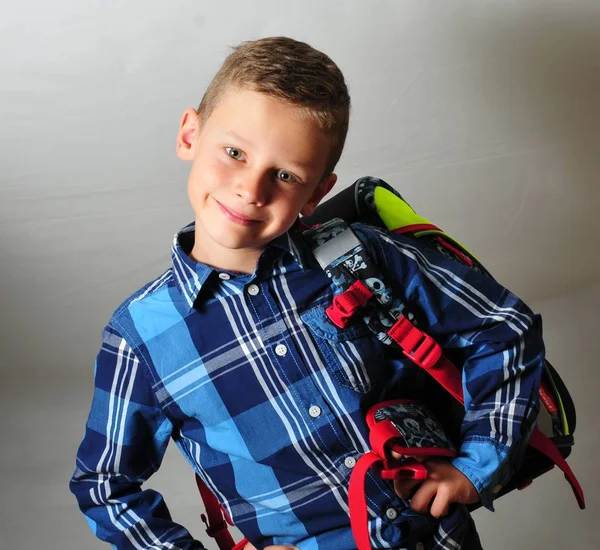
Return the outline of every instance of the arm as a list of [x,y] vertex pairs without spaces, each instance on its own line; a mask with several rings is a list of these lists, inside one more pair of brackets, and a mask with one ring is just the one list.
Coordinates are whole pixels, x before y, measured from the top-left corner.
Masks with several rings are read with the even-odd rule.
[[463,367],[462,375],[465,404],[465,416],[461,428],[462,444],[459,456],[451,462],[474,486],[483,504],[491,510],[495,487],[507,483],[524,450],[537,416],[539,384],[543,368],[544,356],[540,316],[536,315],[519,299],[493,280],[458,263],[443,257],[402,236],[388,234],[365,228],[365,236],[370,244],[370,252],[386,275],[399,283],[398,288],[408,304],[416,305],[427,326],[420,327],[438,341],[444,349],[452,349],[461,356]]
[[75,472],[71,480],[70,487],[95,534],[118,549],[144,549],[197,550],[205,548],[182,527],[172,522],[162,496],[153,490],[141,490],[141,486],[159,467],[172,431],[171,423],[157,403],[138,359],[126,342],[110,325],[103,333],[103,343],[96,362],[94,395],[84,437],[78,452]]

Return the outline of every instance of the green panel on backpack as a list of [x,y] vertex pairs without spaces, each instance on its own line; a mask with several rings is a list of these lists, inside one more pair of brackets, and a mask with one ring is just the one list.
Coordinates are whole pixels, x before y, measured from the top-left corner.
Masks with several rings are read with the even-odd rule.
[[374,201],[377,212],[387,228],[392,231],[414,225],[428,225],[433,226],[430,230],[420,231],[415,236],[430,234],[440,234],[455,244],[474,259],[477,260],[476,256],[466,247],[454,238],[438,228],[437,226],[427,219],[419,215],[402,199],[390,191],[380,186],[376,186],[374,190]]

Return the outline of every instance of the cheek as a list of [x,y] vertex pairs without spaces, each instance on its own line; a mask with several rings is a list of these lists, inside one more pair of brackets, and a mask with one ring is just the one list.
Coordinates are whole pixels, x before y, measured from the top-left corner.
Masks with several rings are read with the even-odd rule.
[[188,186],[189,192],[195,194],[210,192],[219,187],[228,180],[228,169],[226,164],[213,159],[208,160],[199,158],[194,164],[191,171]]
[[293,200],[288,198],[281,203],[279,210],[279,215],[282,225],[286,225],[288,229],[295,222],[302,207],[306,201],[300,196],[296,196]]

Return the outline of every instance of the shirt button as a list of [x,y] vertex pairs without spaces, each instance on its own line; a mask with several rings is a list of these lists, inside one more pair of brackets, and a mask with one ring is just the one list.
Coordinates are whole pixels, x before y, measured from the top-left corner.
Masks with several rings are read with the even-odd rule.
[[344,462],[345,466],[350,469],[352,469],[356,464],[356,459],[352,457],[347,457]]
[[314,405],[309,408],[309,415],[314,418],[316,418],[320,416],[322,411],[321,412],[321,408],[318,406]]
[[227,273],[222,272],[218,275],[220,279],[224,280],[228,280],[232,277]]
[[260,289],[257,285],[253,284],[250,284],[247,289],[249,295],[254,296],[259,295]]
[[425,548],[424,543],[420,542],[417,542],[415,549],[416,550],[424,550]]
[[393,508],[388,508],[385,512],[386,517],[391,520],[392,520],[396,519],[398,514],[396,510]]
[[282,357],[286,355],[288,350],[286,346],[282,344],[280,344],[275,347],[275,352],[278,356]]

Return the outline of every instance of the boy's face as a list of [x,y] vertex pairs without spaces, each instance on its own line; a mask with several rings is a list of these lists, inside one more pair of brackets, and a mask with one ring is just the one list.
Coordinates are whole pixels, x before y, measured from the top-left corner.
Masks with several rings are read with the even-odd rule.
[[240,271],[252,272],[262,249],[271,241],[288,230],[300,214],[309,215],[337,180],[334,174],[323,177],[331,146],[329,138],[312,122],[301,117],[297,107],[251,90],[230,89],[204,123],[199,125],[196,112],[190,108],[184,113],[179,131],[177,149],[179,158],[193,161],[188,183],[188,194],[195,213],[196,237],[192,257],[212,266]]

